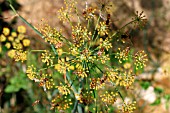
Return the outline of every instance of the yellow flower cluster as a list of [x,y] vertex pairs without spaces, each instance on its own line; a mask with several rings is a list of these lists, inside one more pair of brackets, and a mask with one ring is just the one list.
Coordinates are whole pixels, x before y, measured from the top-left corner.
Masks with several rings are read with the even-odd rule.
[[105,22],[100,22],[100,23],[97,27],[97,29],[100,35],[102,36],[108,34],[108,24],[107,26]]
[[26,73],[29,79],[34,80],[34,78],[35,78],[37,74],[36,73],[36,69],[32,64],[30,67],[29,65],[26,71]]
[[110,43],[109,38],[106,38],[104,41],[101,37],[100,39],[100,43],[99,48],[104,48],[108,51],[112,46],[111,41]]
[[42,24],[39,25],[39,31],[44,35],[45,41],[50,43],[51,44],[55,46],[55,48],[61,48],[63,45],[62,39],[60,38],[62,38],[61,35],[62,30],[58,31],[54,28],[52,28],[48,25],[46,21],[42,19]]
[[67,96],[59,95],[57,95],[51,102],[51,110],[56,109],[59,111],[61,110],[65,110],[71,106],[69,105],[72,105],[73,104],[71,99],[68,99]]
[[135,74],[134,76],[131,70],[127,71],[123,71],[123,72],[117,69],[113,70],[114,69],[108,69],[107,73],[106,73],[110,82],[113,83],[115,83],[115,85],[127,87],[131,86],[134,82],[135,78]]
[[55,84],[51,74],[44,74],[40,75],[42,76],[40,80],[40,84],[38,85],[43,86],[43,87],[46,92],[46,87],[47,89],[51,89],[54,88]]
[[113,70],[115,69],[108,69],[108,71],[106,73],[108,77],[108,78],[111,82],[115,82],[116,78],[118,78],[118,69]]
[[53,65],[53,63],[54,55],[53,57],[51,53],[50,55],[50,52],[46,50],[45,50],[44,54],[43,52],[41,56],[42,62],[47,64],[47,66],[52,65]]
[[[27,37],[26,39],[25,32],[26,34],[26,29],[25,27],[21,25],[22,26],[18,26],[17,31],[11,31],[9,28],[5,27],[4,27],[1,35],[0,36],[0,42],[4,43],[5,46],[8,50],[9,48],[8,52],[8,56],[15,59],[15,61],[22,61],[22,62],[26,60],[27,60],[27,53],[28,52],[24,51],[23,50],[24,47],[28,47],[30,45],[30,41]],[[13,49],[10,49],[11,48]]]
[[76,94],[75,96],[78,101],[83,104],[87,105],[94,102],[93,92],[91,91],[86,91],[80,94]]
[[77,26],[72,26],[72,35],[73,43],[74,43],[76,47],[81,47],[79,46],[85,45],[83,44],[88,42],[86,41],[90,41],[91,31],[90,33],[86,27],[82,27],[79,23]]
[[32,64],[30,67],[29,65],[26,71],[26,73],[28,77],[30,80],[34,80],[34,81],[39,83],[39,86],[43,87],[44,91],[47,91],[45,90],[50,89],[54,87],[55,86],[54,81],[51,74],[43,74],[45,73],[41,74],[38,74],[36,67],[35,68]]
[[115,97],[119,94],[112,92],[108,92],[107,90],[104,94],[100,95],[100,97],[102,101],[103,102],[108,105],[112,105],[116,102],[117,98]]
[[70,94],[70,90],[69,90],[67,85],[62,85],[64,84],[60,83],[60,86],[56,86],[56,87],[62,95],[66,95]]
[[82,13],[86,20],[88,20],[92,18],[94,18],[95,15],[94,14],[96,10],[96,9],[92,7],[87,7],[86,5],[86,9],[82,12],[84,13]]
[[22,46],[26,47],[30,45],[30,40],[27,38],[26,38],[24,34],[26,33],[26,28],[23,26],[18,26],[17,31],[18,32],[13,31],[11,32],[9,28],[5,27],[4,26],[2,33],[4,33],[0,35],[0,42],[6,42],[5,46],[9,49],[13,46],[13,48],[18,48],[16,47],[20,46],[20,49],[24,47]]
[[54,68],[61,73],[65,74],[66,72],[66,70],[74,70],[74,67],[67,62],[69,62],[69,58],[67,56],[64,60],[64,58],[58,59],[58,63],[54,65],[56,66]]
[[90,87],[90,89],[95,89],[96,90],[100,89],[105,86],[105,80],[103,83],[102,78],[91,78]]
[[66,7],[61,7],[61,9],[59,9],[58,13],[59,13],[58,17],[61,21],[62,19],[62,22],[66,22],[66,21],[70,22],[70,19],[72,16],[71,12],[73,11],[73,8],[75,8],[75,4],[77,4],[77,2],[73,0],[64,0],[64,5],[65,3]]
[[128,57],[130,49],[128,46],[126,49],[122,50],[119,48],[118,47],[118,52],[116,54],[115,59],[116,57],[119,61],[119,63],[123,63],[121,62],[124,61],[128,60]]
[[101,61],[102,64],[105,64],[107,60],[108,62],[110,59],[109,55],[107,53],[106,55],[104,51],[101,55],[103,57],[98,56],[97,59],[98,57],[97,61]]
[[134,74],[133,76],[131,71],[128,72],[123,72],[121,76],[116,76],[116,77],[115,81],[116,85],[125,86],[123,87],[128,87],[131,86],[134,82],[135,78]]
[[122,113],[122,112],[125,113],[131,113],[136,109],[135,104],[136,106],[136,101],[132,102],[134,103],[129,103],[131,102],[127,103],[125,101],[121,107],[119,107],[119,111]]
[[148,61],[147,56],[144,51],[139,51],[135,54],[134,59],[135,57],[135,63],[134,63],[136,67],[136,69],[140,68],[144,68],[142,67],[146,66],[146,62]]
[[19,61],[23,62],[27,60],[27,52],[22,50],[15,50],[15,56],[14,57],[15,61]]

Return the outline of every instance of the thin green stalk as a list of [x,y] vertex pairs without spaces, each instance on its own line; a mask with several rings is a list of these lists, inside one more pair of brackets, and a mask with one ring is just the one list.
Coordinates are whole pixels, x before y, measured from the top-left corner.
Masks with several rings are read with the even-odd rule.
[[[77,103],[79,104],[75,103],[75,107],[78,107],[78,113],[83,113],[82,108],[79,103]],[[72,84],[73,83],[71,79],[68,71],[66,71],[66,76],[69,82],[69,84]],[[71,85],[72,91],[73,89],[74,94],[78,94],[78,93],[74,85]],[[73,113],[76,112],[74,111],[75,109],[73,111]],[[78,101],[77,98],[76,101]]]
[[45,68],[42,68],[37,71],[40,71],[45,70],[55,66],[56,65],[52,65]]
[[72,113],[76,113],[78,102],[78,100],[76,100],[74,106]]
[[90,19],[88,19],[87,29],[89,29],[90,25]]
[[117,88],[115,88],[122,100],[124,103],[124,98],[120,92]]
[[[66,76],[69,82],[69,84],[72,84],[72,80],[71,79],[68,71],[66,71]],[[76,93],[77,95],[77,91],[74,85],[71,86],[71,87],[75,95]]]
[[[118,31],[123,29],[130,24],[131,24],[137,20],[133,20],[131,21],[123,26],[124,27],[121,27]],[[115,34],[114,32],[111,36],[111,38],[117,33],[117,31]]]
[[80,23],[80,19],[77,8],[74,4],[74,8],[76,12],[76,14],[78,18],[78,22]]
[[92,36],[92,41],[94,38],[95,33],[96,34],[97,27],[99,23],[100,19],[100,16],[99,16],[96,24],[95,29]]
[[43,38],[45,37],[34,27],[21,16],[20,16],[12,5],[11,2],[9,5],[15,14],[25,23],[31,28],[40,36]]
[[[15,14],[26,24],[36,32],[40,37],[45,38],[43,35],[44,34],[42,34],[32,25],[26,20],[21,16],[20,16],[12,5],[11,2],[9,5]],[[54,46],[52,44],[51,47],[52,49],[56,55],[57,56],[58,55],[56,51]]]
[[94,62],[93,64],[104,74],[104,73]]
[[44,52],[46,50],[30,50],[30,52]]

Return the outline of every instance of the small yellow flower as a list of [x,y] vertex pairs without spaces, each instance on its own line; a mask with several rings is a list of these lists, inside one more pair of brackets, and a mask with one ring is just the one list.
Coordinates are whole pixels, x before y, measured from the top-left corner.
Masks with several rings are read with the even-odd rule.
[[60,64],[56,64],[54,68],[54,69],[59,70],[61,66]]
[[136,109],[136,101],[132,102],[127,102],[129,103],[124,102],[123,105],[119,107],[119,111],[123,113],[128,113],[126,112],[131,113]]
[[6,38],[2,33],[0,37],[0,42],[5,42],[6,40]]
[[97,29],[100,35],[102,36],[106,34],[108,34],[108,24],[107,26],[105,22],[100,22],[100,25],[97,26]]
[[19,40],[23,40],[25,36],[23,35],[25,34],[18,34],[18,38]]
[[13,37],[17,37],[17,33],[16,32],[12,32],[11,35]]
[[128,63],[126,63],[122,66],[126,69],[130,69],[131,68],[131,64],[127,62]]
[[30,40],[28,39],[24,39],[23,41],[23,45],[26,47],[30,45]]
[[54,56],[52,56],[52,55],[49,51],[45,50],[44,54],[43,52],[41,56],[42,62],[47,64],[47,66],[54,64],[53,63]]
[[22,26],[18,26],[17,31],[20,33],[26,33],[26,28],[25,27],[21,25]]
[[8,41],[5,45],[8,49],[12,46],[11,45]]
[[10,36],[7,38],[9,39],[7,40],[12,42],[14,39],[14,37]]
[[69,91],[68,86],[64,85],[61,83],[60,82],[60,86],[56,86],[56,89],[57,87],[59,91],[62,95],[66,95],[70,94],[70,89]]
[[15,40],[16,43],[20,43],[20,41],[17,37]]
[[15,56],[14,57],[15,61],[20,61],[21,59],[21,63],[22,62],[27,60],[27,51],[17,50],[19,51],[15,51]]
[[57,48],[58,55],[61,56],[63,52],[63,51],[60,47],[58,50]]
[[10,29],[6,27],[4,27],[3,30],[3,34],[6,36],[10,34]]
[[24,46],[20,43],[13,42],[12,45],[14,46],[12,47],[18,50],[22,49],[23,47]]
[[10,58],[14,58],[15,54],[15,50],[11,49],[13,50],[9,50],[7,54]]
[[69,66],[70,71],[71,70],[74,70],[75,69],[73,65]]
[[112,92],[110,92],[110,93],[106,91],[103,95],[100,95],[101,100],[105,103],[108,104],[112,105],[113,104],[116,102],[117,98],[115,97],[119,94]]

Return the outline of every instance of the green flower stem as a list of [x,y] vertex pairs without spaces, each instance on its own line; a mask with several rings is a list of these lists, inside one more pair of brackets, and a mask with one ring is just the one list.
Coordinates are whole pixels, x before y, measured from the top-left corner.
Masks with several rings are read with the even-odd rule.
[[[118,31],[123,29],[130,24],[131,24],[137,20],[133,20],[131,21],[130,22],[126,24],[118,30]],[[110,38],[111,38],[118,32],[114,33],[113,33]]]
[[[14,8],[11,3],[9,5],[15,14],[25,23],[37,33],[40,37],[45,38],[43,35],[44,34],[42,34],[33,26],[26,20],[21,16],[20,16]],[[51,47],[55,54],[58,55],[56,51],[54,46],[52,44]]]
[[25,23],[31,28],[40,36],[43,38],[45,37],[34,27],[27,21],[21,16],[20,16],[14,8],[11,3],[9,5],[15,14]]
[[123,102],[124,102],[124,97],[123,96],[116,86],[113,82],[111,82],[114,87],[115,85],[115,90],[117,91]]
[[93,64],[104,74],[104,73],[94,62]]
[[[67,77],[67,79],[69,82],[70,85],[71,85],[71,87],[74,93],[74,94],[77,94],[77,91],[75,87],[72,83],[73,83],[72,80],[71,81],[70,74],[69,73],[68,70],[66,71],[66,77]],[[71,84],[72,84],[72,85]]]
[[[70,77],[70,75],[68,71],[66,71],[66,76],[69,82],[69,84],[70,84],[74,94],[78,94],[78,93],[75,87],[72,83],[73,83]],[[74,107],[73,112],[74,113],[76,112],[74,110],[76,110],[77,107],[78,109],[78,113],[83,113],[81,105],[78,103],[77,105],[76,101]],[[77,102],[79,100],[76,99]],[[81,86],[79,89],[80,91]]]
[[122,100],[124,103],[124,98],[116,86],[115,88]]
[[93,33],[92,40],[94,39],[94,35],[96,34],[97,28],[98,25],[100,20],[100,16],[99,15],[97,22],[97,23],[95,27],[95,29]]
[[87,29],[89,29],[90,25],[90,20],[88,19]]
[[71,27],[72,25],[72,23],[69,17],[68,16],[67,14],[66,17],[68,20]]
[[44,52],[46,50],[30,50],[30,52]]
[[77,8],[74,4],[74,8],[76,12],[76,14],[78,18],[78,22],[80,23],[80,19]]
[[72,113],[76,113],[77,108],[78,104],[78,100],[76,100],[74,106]]
[[40,71],[48,69],[55,66],[56,65],[52,65],[45,68],[42,68],[37,71],[41,72]]

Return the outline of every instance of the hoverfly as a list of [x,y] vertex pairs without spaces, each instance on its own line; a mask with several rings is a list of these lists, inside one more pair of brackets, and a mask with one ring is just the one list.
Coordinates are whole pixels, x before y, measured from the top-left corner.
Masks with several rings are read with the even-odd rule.
[[31,105],[33,106],[37,105],[40,101],[41,100],[37,100]]

